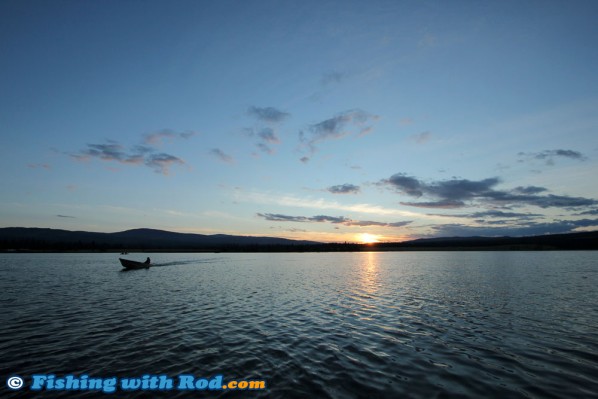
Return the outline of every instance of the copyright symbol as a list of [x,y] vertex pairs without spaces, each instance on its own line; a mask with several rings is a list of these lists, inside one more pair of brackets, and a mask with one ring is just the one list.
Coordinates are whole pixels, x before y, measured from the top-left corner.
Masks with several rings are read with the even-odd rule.
[[14,376],[7,379],[7,385],[10,389],[17,390],[21,388],[22,388],[24,382],[23,379],[17,376]]

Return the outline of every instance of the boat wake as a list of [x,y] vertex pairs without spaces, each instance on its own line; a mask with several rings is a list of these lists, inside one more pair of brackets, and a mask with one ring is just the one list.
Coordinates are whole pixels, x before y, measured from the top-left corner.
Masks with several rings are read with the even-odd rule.
[[190,260],[186,260],[167,262],[157,263],[153,263],[152,262],[151,267],[159,267],[176,266],[181,265],[194,264],[211,263],[218,259],[215,258],[214,259]]

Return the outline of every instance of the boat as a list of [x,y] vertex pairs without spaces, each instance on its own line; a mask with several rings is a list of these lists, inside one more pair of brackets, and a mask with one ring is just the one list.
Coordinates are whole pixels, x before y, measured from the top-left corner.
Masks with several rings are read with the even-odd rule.
[[121,258],[119,258],[119,260],[122,266],[127,269],[139,269],[146,268],[146,269],[150,267],[150,261],[149,257],[145,262],[139,262]]

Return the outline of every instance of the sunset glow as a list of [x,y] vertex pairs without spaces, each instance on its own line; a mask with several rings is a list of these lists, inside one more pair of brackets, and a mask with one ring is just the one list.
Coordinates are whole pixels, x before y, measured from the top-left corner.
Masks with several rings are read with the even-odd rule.
[[367,244],[371,244],[379,242],[378,236],[371,234],[367,233],[363,233],[358,235],[359,239],[357,240],[361,243]]

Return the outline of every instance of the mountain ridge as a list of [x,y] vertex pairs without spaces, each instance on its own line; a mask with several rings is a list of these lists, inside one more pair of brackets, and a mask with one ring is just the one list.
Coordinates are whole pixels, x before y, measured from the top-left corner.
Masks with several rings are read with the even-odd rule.
[[375,250],[385,251],[400,250],[519,250],[598,249],[598,231],[519,237],[486,237],[482,236],[422,238],[403,242],[388,242],[372,244],[343,244],[325,243],[303,240],[294,240],[276,237],[242,236],[219,234],[210,235],[191,233],[183,233],[147,228],[133,229],[110,233],[65,230],[61,229],[21,227],[0,228],[0,251],[123,251],[130,250],[153,251],[331,251],[352,251]]

